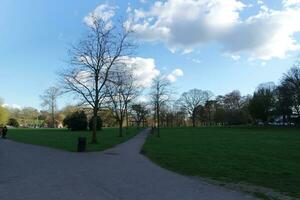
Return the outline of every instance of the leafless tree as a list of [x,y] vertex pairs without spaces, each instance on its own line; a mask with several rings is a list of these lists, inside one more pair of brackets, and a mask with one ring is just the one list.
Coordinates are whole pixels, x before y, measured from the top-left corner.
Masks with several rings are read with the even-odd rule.
[[136,103],[131,106],[131,115],[136,123],[137,125],[137,129],[138,127],[139,129],[142,122],[144,127],[145,123],[147,116],[149,112],[145,103]]
[[128,109],[128,105],[133,99],[137,97],[138,93],[138,91],[134,81],[133,75],[131,71],[125,66],[121,67],[114,67],[114,71],[111,75],[107,84],[106,85],[106,89],[108,106],[113,112],[115,117],[119,124],[119,136],[122,137],[123,133],[123,127],[124,119],[126,119],[126,126],[128,126],[128,118],[127,113]]
[[212,92],[208,91],[204,91],[197,89],[193,89],[186,92],[184,92],[178,100],[177,102],[190,117],[192,120],[193,127],[195,127],[196,124],[197,110],[200,106],[204,106],[207,101],[213,96]]
[[286,92],[289,97],[287,98],[291,103],[290,107],[292,108],[293,113],[299,117],[300,117],[300,62],[299,62],[295,64],[295,66],[290,69],[284,76],[281,82],[281,86]]
[[106,97],[105,90],[105,85],[110,77],[111,69],[116,63],[122,63],[126,56],[130,55],[134,46],[129,36],[129,33],[123,25],[117,26],[109,24],[102,19],[94,18],[92,25],[88,26],[89,30],[88,34],[76,45],[72,46],[70,50],[70,56],[69,67],[64,71],[61,74],[63,84],[66,91],[74,93],[86,104],[93,109],[93,126],[92,143],[97,143],[96,131],[97,123],[97,118],[98,112],[102,104]]
[[51,87],[47,89],[40,97],[42,101],[42,106],[47,108],[47,109],[51,114],[51,127],[54,128],[55,128],[55,116],[57,108],[57,101],[58,97],[62,94],[59,88],[55,87]]
[[157,132],[157,136],[160,137],[160,120],[161,108],[166,102],[170,101],[172,92],[171,89],[171,83],[163,76],[157,76],[153,81],[150,94],[153,105],[154,106],[156,123]]

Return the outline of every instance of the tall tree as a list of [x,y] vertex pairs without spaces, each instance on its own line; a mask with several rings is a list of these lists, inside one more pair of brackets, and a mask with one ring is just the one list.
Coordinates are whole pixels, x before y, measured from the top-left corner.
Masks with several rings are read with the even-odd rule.
[[105,18],[94,17],[88,28],[88,33],[86,36],[70,49],[70,61],[68,69],[61,73],[62,81],[66,91],[74,93],[81,99],[84,104],[86,104],[93,109],[93,126],[92,143],[97,143],[96,131],[97,127],[97,118],[98,112],[102,104],[106,97],[105,90],[105,85],[109,78],[111,72],[111,68],[117,63],[121,63],[124,56],[128,56],[133,46],[131,41],[129,39],[129,33],[123,25],[117,26],[111,24],[113,23],[108,23]]
[[55,128],[56,124],[55,115],[56,117],[57,105],[57,101],[58,97],[62,94],[59,88],[55,87],[51,87],[47,89],[40,97],[42,101],[42,106],[46,108],[51,115],[51,127],[54,128]]
[[[115,66],[114,68],[114,72],[110,75],[109,80],[105,86],[108,99],[107,100],[108,106],[112,111],[114,114],[116,120],[118,121],[119,125],[119,136],[122,137],[123,135],[123,125],[125,117],[127,117],[128,104],[135,98],[137,94],[132,73],[126,66]],[[127,118],[126,120],[126,126],[127,124]]]
[[249,110],[251,115],[254,119],[258,119],[265,123],[269,121],[270,117],[274,114],[275,108],[275,101],[276,103],[275,95],[274,90],[275,92],[275,86],[272,84],[261,84],[258,88],[254,93],[253,97],[250,101],[249,106]]
[[199,89],[193,89],[186,92],[184,92],[178,100],[178,104],[182,107],[192,120],[193,127],[197,126],[196,125],[196,119],[198,111],[200,111],[200,106],[204,106],[207,101],[210,100],[213,95],[213,93],[209,91],[203,91]]
[[161,109],[164,104],[170,100],[172,91],[171,92],[170,83],[164,76],[157,76],[153,81],[150,94],[153,105],[154,106],[156,123],[157,132],[157,136],[160,137],[160,120]]
[[215,102],[215,120],[217,123],[235,125],[248,123],[249,119],[248,112],[248,97],[243,97],[238,90],[235,90],[223,96],[220,95],[216,97]]
[[281,86],[284,92],[280,94],[284,95],[286,100],[288,100],[286,103],[290,102],[289,103],[291,104],[290,107],[292,110],[293,114],[295,114],[299,120],[300,116],[300,67],[300,63],[294,67],[289,70],[284,76],[281,82]]

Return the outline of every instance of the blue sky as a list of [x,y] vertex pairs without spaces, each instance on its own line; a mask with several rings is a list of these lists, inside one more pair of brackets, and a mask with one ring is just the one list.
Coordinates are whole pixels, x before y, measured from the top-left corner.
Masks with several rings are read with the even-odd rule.
[[[277,83],[282,75],[293,65],[299,52],[298,47],[300,29],[296,12],[300,10],[296,0],[250,1],[229,0],[226,6],[218,0],[202,0],[199,9],[212,9],[207,4],[214,3],[218,15],[212,14],[205,23],[199,18],[206,17],[195,9],[189,12],[199,14],[192,15],[191,20],[183,20],[190,16],[181,16],[188,12],[181,12],[181,8],[188,8],[194,0],[184,2],[167,0],[155,6],[155,1],[125,1],[77,0],[1,0],[0,7],[0,67],[1,71],[0,84],[1,96],[7,104],[12,105],[40,107],[40,94],[49,87],[57,84],[57,74],[66,64],[68,45],[78,40],[86,31],[84,20],[85,16],[92,12],[101,4],[112,6],[116,14],[126,20],[131,16],[138,17],[134,9],[141,11],[143,15],[133,23],[140,44],[134,56],[142,58],[150,58],[155,60],[155,67],[162,73],[167,75],[177,68],[183,71],[183,76],[178,77],[174,83],[178,94],[187,90],[195,88],[210,90],[215,94],[224,94],[236,89],[240,90],[243,95],[251,94],[257,85],[263,82],[273,81]],[[60,107],[74,101],[67,95],[60,100]],[[148,26],[144,23],[154,17],[154,22]],[[158,31],[163,28],[169,30],[168,35]],[[197,22],[202,23],[199,29],[194,27]],[[275,33],[283,37],[282,41],[276,37]],[[284,20],[278,24],[277,16]],[[255,29],[254,34],[245,35]],[[171,8],[177,9],[168,14]],[[141,25],[144,25],[145,29],[141,29]],[[174,19],[171,22],[165,19]],[[160,11],[156,14],[155,9]],[[238,17],[234,16],[238,12]],[[265,26],[269,30],[264,30]]]

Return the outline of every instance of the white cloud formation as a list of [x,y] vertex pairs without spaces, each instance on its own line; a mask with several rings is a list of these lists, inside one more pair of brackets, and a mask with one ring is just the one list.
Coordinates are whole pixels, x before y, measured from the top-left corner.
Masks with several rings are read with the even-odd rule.
[[291,51],[295,51],[300,48],[299,44],[293,36],[300,31],[300,6],[300,0],[283,0],[281,10],[273,10],[267,7],[262,1],[257,1],[260,8],[257,14],[254,14],[245,19],[240,18],[240,13],[249,6],[238,0],[167,0],[165,1],[155,1],[150,10],[136,9],[132,9],[129,15],[128,23],[140,38],[145,41],[157,41],[162,42],[173,52],[178,51],[189,52],[202,45],[212,42],[216,42],[223,47],[223,53],[230,54],[237,56],[244,53],[253,59],[257,59],[268,60],[274,58],[283,58]]
[[130,70],[132,70],[135,80],[136,78],[136,83],[138,86],[146,88],[151,86],[153,79],[159,75],[160,73],[155,64],[155,60],[151,58],[133,57],[124,57],[124,62]]
[[181,69],[177,68],[178,69],[173,70],[170,74],[166,76],[166,79],[170,81],[171,82],[175,82],[179,76],[180,77],[183,76],[183,71]]
[[230,56],[234,61],[240,60],[241,57],[238,55],[234,55],[234,54]]
[[202,60],[194,58],[192,59],[191,60],[191,61],[197,64],[201,64],[202,62]]
[[245,21],[238,24],[220,39],[225,51],[229,53],[238,54],[245,52],[252,58],[256,59],[269,60],[273,58],[284,58],[289,51],[294,51],[299,49],[299,44],[293,37],[294,34],[300,31],[300,10],[296,9],[289,9],[281,11],[270,10],[266,11],[262,11],[258,14],[254,16],[250,17]]
[[203,0],[199,1],[193,0],[168,0],[164,2],[156,1],[149,11],[144,11],[136,8],[130,17],[132,24],[132,29],[144,40],[151,41],[155,41],[157,40],[165,42],[170,49],[173,50],[180,48],[184,49],[184,51],[188,51],[197,45],[214,39],[219,33],[224,31],[236,23],[239,18],[239,10],[242,10],[245,6],[244,4],[236,0]]
[[300,0],[283,0],[283,5],[286,7],[300,5]]
[[21,109],[22,107],[22,106],[15,104],[2,104],[3,107],[8,108],[17,109]]
[[106,23],[106,26],[110,27],[112,25],[112,21],[111,20],[113,16],[114,18],[115,12],[115,11],[117,7],[109,5],[110,4],[101,4],[97,6],[94,11],[90,12],[85,18],[84,16],[84,23],[88,25],[89,26],[93,26],[95,20],[104,20],[102,21]]

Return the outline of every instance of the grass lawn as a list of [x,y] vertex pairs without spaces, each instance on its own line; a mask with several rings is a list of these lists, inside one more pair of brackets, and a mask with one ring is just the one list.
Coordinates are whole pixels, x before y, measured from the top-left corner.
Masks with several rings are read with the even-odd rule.
[[87,137],[87,151],[100,151],[105,149],[110,148],[131,138],[137,134],[140,130],[135,129],[137,128],[132,128],[128,130],[126,135],[124,130],[124,137],[118,137],[118,128],[105,128],[102,130],[97,132],[98,144],[90,144],[91,138],[91,132],[85,131],[72,132],[65,129],[10,129],[8,133],[8,138],[15,141],[26,143],[56,148],[65,150],[70,151],[77,151],[77,145],[78,137]]
[[204,127],[202,128],[179,128],[161,129],[161,139],[154,136],[150,136],[143,147],[143,151],[149,158],[163,167],[186,175],[197,176],[216,180],[224,182],[237,183],[243,183],[270,188],[277,192],[295,197],[300,197],[300,129],[276,128],[258,128],[252,127],[246,128]]

